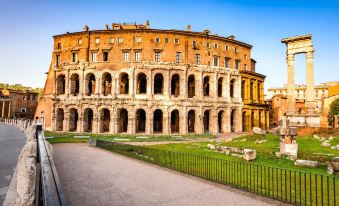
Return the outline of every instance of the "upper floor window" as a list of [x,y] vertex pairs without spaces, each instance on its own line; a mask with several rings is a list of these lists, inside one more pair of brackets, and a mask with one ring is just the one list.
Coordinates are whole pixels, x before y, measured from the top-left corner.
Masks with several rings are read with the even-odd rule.
[[244,58],[246,61],[247,59],[247,55],[245,53]]
[[109,41],[110,44],[114,44],[114,38],[110,38]]
[[104,51],[103,54],[103,61],[106,62],[108,61],[109,56],[109,52],[108,51]]
[[236,60],[235,63],[235,67],[238,71],[239,70],[241,65],[240,64],[241,61],[240,60]]
[[57,49],[61,49],[61,43],[58,43],[57,45]]
[[210,43],[208,41],[206,44],[207,49],[208,48],[210,48]]
[[161,54],[161,52],[160,51],[156,51],[155,54],[155,60],[154,58],[155,62],[160,62]]
[[123,40],[120,36],[118,39],[118,43],[121,44],[123,43]]
[[56,65],[59,66],[60,62],[60,54],[56,54]]
[[166,37],[165,39],[165,43],[169,43],[169,38]]
[[192,42],[192,47],[195,48],[197,47],[197,42],[195,41]]
[[225,57],[224,60],[224,64],[225,68],[229,68],[230,67],[229,62],[230,59],[227,57]]
[[141,37],[136,37],[136,43],[141,43],[142,41]]
[[176,63],[180,63],[181,61],[181,52],[176,52]]
[[195,63],[196,65],[200,65],[201,63],[201,58],[200,54],[195,54]]
[[219,57],[218,56],[214,56],[213,61],[213,65],[215,66],[219,66]]
[[82,45],[82,39],[78,39],[78,43],[77,41],[78,45]]
[[158,37],[155,38],[155,43],[160,43],[160,38]]
[[124,62],[128,62],[129,60],[129,52],[123,52],[123,60]]
[[141,61],[141,52],[140,51],[136,51],[135,54],[135,61],[138,61],[136,62]]
[[72,62],[77,62],[78,60],[78,53],[77,52],[73,52],[72,55]]
[[244,70],[247,70],[247,64],[244,64]]
[[218,44],[216,42],[214,45],[215,50],[216,49],[218,48]]
[[174,41],[175,44],[179,44],[179,39],[177,38],[175,38]]
[[227,44],[225,47],[226,52],[227,51],[229,51],[229,46]]
[[35,95],[32,95],[32,100],[35,100]]
[[95,44],[99,44],[100,42],[100,38],[95,38]]
[[235,53],[239,53],[239,52],[237,47],[234,48]]
[[97,53],[96,52],[92,52],[92,62],[97,62]]

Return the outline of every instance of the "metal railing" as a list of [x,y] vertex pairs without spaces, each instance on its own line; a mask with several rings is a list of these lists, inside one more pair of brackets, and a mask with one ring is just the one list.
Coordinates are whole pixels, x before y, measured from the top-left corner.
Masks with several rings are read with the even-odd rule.
[[46,145],[46,141],[44,135],[41,124],[37,124],[36,127],[37,151],[38,153],[37,163],[36,186],[36,205],[48,205],[46,206],[54,205],[67,206],[68,204],[64,193],[62,189],[58,174],[48,148]]
[[198,177],[244,190],[257,194],[295,205],[331,205],[335,206],[339,200],[339,181],[337,176],[331,176],[280,168],[268,166],[258,165],[252,163],[233,161],[200,155],[168,151],[164,150],[104,141],[100,140],[96,140],[96,145],[101,148],[127,156],[139,159],[171,169]]

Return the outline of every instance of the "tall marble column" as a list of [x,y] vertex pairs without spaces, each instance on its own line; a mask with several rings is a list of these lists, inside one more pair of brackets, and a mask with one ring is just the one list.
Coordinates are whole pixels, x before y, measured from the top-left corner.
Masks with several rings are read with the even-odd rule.
[[288,74],[288,78],[287,93],[288,109],[288,113],[290,114],[294,114],[295,112],[295,93],[295,89],[294,70],[294,54],[288,54],[287,58]]
[[310,113],[314,113],[315,111],[315,98],[314,79],[314,70],[313,57],[314,51],[308,51],[306,54],[306,86],[307,84],[306,91],[306,104],[307,112]]

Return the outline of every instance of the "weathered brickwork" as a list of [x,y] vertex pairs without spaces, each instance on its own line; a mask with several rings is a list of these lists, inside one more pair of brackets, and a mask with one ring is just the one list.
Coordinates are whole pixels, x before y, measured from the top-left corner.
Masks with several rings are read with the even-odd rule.
[[232,37],[220,37],[216,35],[211,35],[209,31],[199,32],[191,32],[189,26],[187,31],[149,29],[148,22],[146,26],[138,25],[113,24],[111,29],[91,31],[86,26],[82,32],[70,33],[54,36],[54,51],[43,94],[40,100],[36,116],[44,119],[46,128],[51,130],[77,132],[110,133],[143,133],[148,134],[161,133],[165,134],[176,133],[180,134],[195,133],[242,132],[242,115],[241,80],[240,71],[249,71],[248,75],[255,74],[250,55],[251,45],[237,41]]

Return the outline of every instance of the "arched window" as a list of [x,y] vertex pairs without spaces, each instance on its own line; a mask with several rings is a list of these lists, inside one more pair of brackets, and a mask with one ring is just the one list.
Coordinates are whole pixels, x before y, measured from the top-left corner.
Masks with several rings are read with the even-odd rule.
[[139,75],[138,73],[137,80],[137,93],[139,94],[143,94],[147,93],[147,78],[145,74],[144,73],[140,73]]
[[138,111],[137,109],[136,116],[136,132],[140,133],[144,133],[145,132],[146,124],[146,113],[143,109],[139,109]]
[[128,94],[129,92],[129,77],[127,73],[123,73],[120,75],[119,88],[120,94]]
[[83,131],[86,132],[92,132],[93,126],[93,110],[89,108],[86,108],[84,112],[83,119]]
[[190,110],[188,113],[188,122],[187,120],[188,128],[188,132],[190,133],[194,133],[195,131],[195,112],[194,110]]
[[218,86],[217,84],[218,92],[218,97],[222,97],[222,91],[223,79],[221,76],[218,80]]
[[179,111],[177,110],[173,110],[171,113],[171,133],[179,133]]
[[70,112],[69,127],[69,132],[73,132],[77,131],[78,117],[78,113],[77,109],[72,108],[71,110],[70,108]]
[[163,112],[159,109],[158,109],[154,111],[153,118],[153,132],[156,133],[162,133],[163,129]]
[[204,129],[204,133],[208,133],[209,131],[210,117],[210,111],[208,110],[207,109],[204,113],[203,121]]
[[188,98],[193,98],[195,95],[195,79],[194,75],[190,75],[188,78]]
[[235,117],[236,119],[235,115],[236,111],[234,108],[231,112],[231,119],[230,117],[231,121],[231,132],[235,132],[236,128],[236,122]]
[[218,132],[220,133],[225,132],[223,128],[224,128],[224,112],[222,111],[221,110],[218,114]]
[[203,83],[203,95],[205,96],[209,96],[210,89],[209,78],[207,75],[205,78],[204,76]]
[[86,95],[89,96],[93,95],[95,92],[96,80],[94,74],[90,73],[86,75]]
[[254,84],[252,81],[250,84],[250,100],[252,100],[253,102],[254,98],[253,100],[254,96]]
[[234,89],[235,85],[235,79],[232,79],[230,83],[230,96],[231,98],[235,97],[234,95],[234,91],[235,87]]
[[65,94],[65,76],[63,75],[59,75],[57,79],[57,95]]
[[103,96],[109,96],[107,95],[111,94],[112,80],[111,74],[110,74],[106,72],[106,73],[103,74],[102,79],[102,92]]
[[71,85],[70,90],[70,94],[74,94],[72,95],[77,96],[79,93],[80,84],[79,75],[75,73],[71,75],[71,80],[70,78],[71,82],[70,80]]
[[176,97],[180,95],[180,79],[178,74],[174,74],[173,76],[172,74],[171,83],[171,95],[174,95]]
[[105,108],[100,111],[100,132],[106,133],[104,132],[109,132],[110,124],[110,112],[109,110]]
[[118,125],[119,123],[118,132],[121,133],[127,132],[128,128],[128,111],[125,109],[120,109],[119,116],[119,118]]
[[64,114],[64,110],[62,108],[58,108],[56,112],[56,131],[63,131],[63,126]]
[[164,82],[162,74],[159,74],[159,73],[155,75],[154,78],[154,94],[162,94],[163,92],[163,80]]

